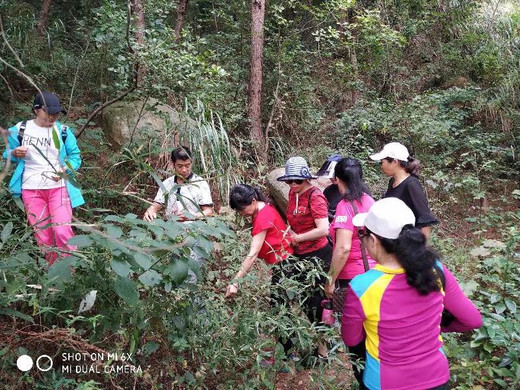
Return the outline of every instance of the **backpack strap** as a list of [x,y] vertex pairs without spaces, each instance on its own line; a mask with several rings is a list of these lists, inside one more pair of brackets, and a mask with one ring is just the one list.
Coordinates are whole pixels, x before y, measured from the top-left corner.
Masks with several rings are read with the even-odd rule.
[[[358,227],[357,229],[358,237],[360,243],[360,247],[363,260],[363,263],[365,271],[366,272],[370,269],[368,261],[365,247],[363,241],[360,237],[360,230],[362,230]],[[354,203],[354,201],[350,200],[349,202],[351,205],[354,211],[354,215],[358,215],[358,210]]]
[[61,135],[62,141],[65,145],[65,143],[67,139],[67,131],[68,127],[64,125],[62,125]]
[[313,187],[311,191],[310,190],[308,198],[307,211],[309,211],[310,213],[311,207],[311,200],[312,194],[318,189],[315,187]]
[[18,131],[18,141],[20,146],[22,146],[23,139],[25,130],[26,129],[27,121],[22,121],[20,125],[20,127]]
[[[20,127],[18,131],[18,139],[20,146],[22,145],[25,129],[26,131],[27,121],[22,121],[20,125]],[[61,129],[61,134],[62,142],[65,143],[67,139],[67,131],[68,127],[62,124]]]

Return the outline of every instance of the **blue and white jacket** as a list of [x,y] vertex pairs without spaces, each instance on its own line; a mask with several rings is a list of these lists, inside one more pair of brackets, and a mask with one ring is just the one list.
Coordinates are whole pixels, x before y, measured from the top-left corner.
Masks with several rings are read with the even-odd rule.
[[[75,173],[79,168],[82,163],[80,153],[74,133],[67,127],[66,132],[67,136],[64,143],[61,136],[63,125],[59,122],[55,122],[54,128],[56,129],[60,145],[59,154],[60,165],[67,168],[66,185],[72,208],[77,207],[85,203],[80,189],[75,182],[68,179],[69,176],[74,178]],[[17,164],[9,184],[9,188],[15,197],[20,197],[22,189],[22,178],[25,165],[25,160],[22,158],[18,158],[12,155],[12,151],[16,148],[20,146],[19,137],[18,138],[20,127],[22,122],[8,129],[8,147],[3,153],[3,158]]]

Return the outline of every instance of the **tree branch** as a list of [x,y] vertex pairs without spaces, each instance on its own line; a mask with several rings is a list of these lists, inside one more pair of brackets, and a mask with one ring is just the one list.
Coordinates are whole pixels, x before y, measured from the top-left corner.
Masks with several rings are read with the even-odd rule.
[[120,100],[136,89],[136,87],[135,82],[132,87],[115,98],[105,103],[99,107],[93,112],[90,114],[85,123],[81,126],[77,135],[76,138],[79,138],[86,128],[92,119],[101,111],[108,106]]
[[[134,65],[133,84],[129,89],[110,101],[106,102],[91,113],[83,125],[80,127],[76,138],[79,138],[83,133],[90,122],[98,113],[107,107],[118,101],[122,99],[137,88],[137,81],[138,65]],[[130,41],[130,28],[132,11],[131,6],[131,0],[127,1],[128,9],[126,31],[126,40],[130,54],[135,54]]]
[[2,16],[0,13],[0,28],[2,35],[3,38],[6,44],[15,57],[20,66],[20,67],[24,68],[24,66],[21,60],[17,54],[9,43],[5,34],[4,28],[3,25]]

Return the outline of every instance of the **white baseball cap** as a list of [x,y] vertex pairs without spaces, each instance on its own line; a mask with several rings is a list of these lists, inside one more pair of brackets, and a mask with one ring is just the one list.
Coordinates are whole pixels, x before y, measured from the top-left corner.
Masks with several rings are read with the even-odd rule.
[[415,217],[411,209],[400,199],[393,197],[388,197],[375,202],[371,207],[367,213],[362,213],[355,215],[352,221],[353,225],[359,227],[365,227],[375,234],[381,237],[392,239],[398,238],[404,226],[410,224],[415,226]]
[[402,161],[407,161],[409,156],[408,149],[402,144],[398,142],[392,142],[387,144],[386,144],[380,152],[370,156],[371,159],[376,161],[381,160],[388,157],[396,159]]

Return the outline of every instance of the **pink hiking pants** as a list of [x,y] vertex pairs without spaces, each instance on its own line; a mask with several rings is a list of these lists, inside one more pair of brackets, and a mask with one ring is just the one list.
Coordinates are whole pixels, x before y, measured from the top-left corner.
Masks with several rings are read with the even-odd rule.
[[[45,257],[50,266],[58,259],[58,253],[49,249],[54,246],[60,249],[72,251],[77,248],[66,244],[74,234],[70,225],[72,217],[72,208],[66,187],[61,187],[52,189],[34,190],[22,189],[22,199],[27,215],[29,224],[35,229],[35,237],[38,245],[44,247]],[[70,256],[66,253],[62,253],[61,256]]]

